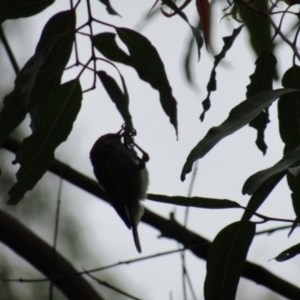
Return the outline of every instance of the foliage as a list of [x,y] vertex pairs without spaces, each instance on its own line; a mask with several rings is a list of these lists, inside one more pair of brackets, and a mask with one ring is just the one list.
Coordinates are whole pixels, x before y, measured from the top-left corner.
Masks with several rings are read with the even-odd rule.
[[[297,43],[300,28],[296,2],[287,3],[262,0],[229,0],[223,14],[235,25],[232,34],[223,38],[224,45],[219,54],[214,56],[214,62],[207,85],[207,96],[203,101],[203,111],[200,118],[203,122],[212,104],[211,93],[217,91],[217,69],[238,39],[241,31],[248,30],[249,44],[256,56],[244,99],[230,111],[228,118],[217,127],[212,127],[190,152],[182,169],[181,180],[185,180],[187,174],[191,172],[196,161],[201,159],[223,139],[249,124],[257,133],[256,145],[264,155],[267,151],[267,145],[264,138],[266,126],[270,122],[268,108],[278,99],[278,116],[280,136],[285,145],[284,153],[272,167],[257,172],[246,180],[242,192],[251,196],[246,207],[233,200],[159,195],[148,195],[149,200],[188,207],[219,209],[235,208],[245,210],[241,220],[228,225],[220,231],[211,243],[189,231],[185,227],[177,224],[172,216],[169,221],[147,212],[142,220],[161,231],[162,236],[170,237],[178,241],[200,258],[207,260],[207,272],[204,288],[205,299],[235,299],[240,276],[248,277],[290,299],[300,298],[300,289],[282,281],[280,286],[275,280],[266,283],[257,275],[249,275],[250,264],[246,261],[248,251],[255,237],[256,227],[270,221],[289,222],[290,235],[300,222],[300,150],[299,116],[300,86],[300,67],[296,64],[300,59]],[[141,33],[129,28],[119,27],[96,18],[96,14],[91,7],[91,3],[101,6],[105,5],[108,14],[119,16],[117,5],[112,6],[110,1],[71,0],[69,9],[57,13],[50,18],[43,29],[33,55],[16,74],[14,88],[3,100],[3,108],[0,114],[0,145],[17,154],[13,163],[21,165],[16,174],[17,182],[10,188],[8,205],[17,205],[27,192],[33,189],[46,172],[50,171],[106,201],[106,196],[97,184],[55,159],[55,150],[72,132],[73,125],[80,111],[83,95],[96,88],[96,81],[98,77],[125,122],[125,131],[134,131],[134,120],[129,108],[130,98],[125,79],[118,67],[118,63],[132,68],[140,78],[158,92],[161,107],[178,136],[177,102],[173,94],[172,86],[159,51],[152,42]],[[195,10],[200,21],[198,28],[192,25],[183,10],[191,4],[191,0],[184,1],[179,4],[169,0],[161,0],[161,7],[154,12],[166,17],[180,16],[190,28],[191,41],[187,47],[186,70],[187,81],[193,82],[189,66],[198,62],[191,56],[192,45],[196,44],[198,61],[203,51],[212,51],[211,42],[214,36],[210,27],[211,17],[215,14],[213,1],[195,0]],[[291,192],[291,201],[296,216],[295,220],[286,220],[262,215],[257,211],[285,176]],[[12,1],[0,0],[0,24],[7,20],[38,15],[56,1],[16,0]],[[275,64],[283,58],[276,54],[276,48],[283,44],[290,48],[292,54],[290,58],[291,64],[281,79]],[[10,137],[26,117],[30,118],[31,135],[23,140],[21,145]],[[79,56],[77,39],[79,35],[89,36],[91,56],[85,61]],[[299,243],[277,255],[276,261],[283,262],[299,254]],[[41,267],[42,272],[59,287],[67,297],[72,297],[56,277],[64,274],[51,273]],[[86,5],[89,19],[82,25],[76,24],[79,5]],[[14,68],[17,64],[4,33],[1,29],[1,40]],[[99,65],[107,65],[116,69],[122,84],[120,89],[116,79],[106,73]],[[81,78],[89,71],[93,76],[91,87],[84,90],[81,86]],[[77,76],[65,82],[63,76],[67,70],[79,68]],[[114,30],[94,33],[94,24]],[[21,249],[13,249],[20,246],[8,243],[13,250],[23,255]],[[285,18],[294,24],[288,29],[284,27]],[[260,218],[261,222],[253,221],[252,216]],[[152,9],[159,4],[157,0]],[[202,248],[203,244],[211,246]],[[83,281],[77,284],[87,284]]]

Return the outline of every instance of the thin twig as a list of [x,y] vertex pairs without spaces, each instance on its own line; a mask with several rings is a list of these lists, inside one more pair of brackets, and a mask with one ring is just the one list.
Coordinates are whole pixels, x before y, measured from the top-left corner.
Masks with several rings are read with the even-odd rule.
[[106,287],[110,289],[119,293],[120,294],[128,297],[135,300],[141,300],[141,299],[131,295],[118,288],[117,288],[106,282],[99,279],[88,273],[86,273],[87,275],[101,285]]
[[7,54],[11,63],[13,68],[16,75],[20,72],[20,70],[18,66],[17,62],[13,53],[7,40],[2,26],[0,26],[0,38],[5,48]]

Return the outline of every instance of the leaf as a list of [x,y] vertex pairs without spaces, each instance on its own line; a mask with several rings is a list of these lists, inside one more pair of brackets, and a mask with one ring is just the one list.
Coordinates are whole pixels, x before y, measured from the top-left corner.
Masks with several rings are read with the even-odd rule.
[[188,45],[186,51],[184,62],[184,66],[185,74],[188,84],[189,83],[192,85],[194,85],[193,78],[192,79],[191,65],[191,61],[192,47],[194,43],[194,39],[192,36],[187,44]]
[[198,61],[200,58],[200,51],[202,47],[203,43],[203,39],[199,30],[191,25],[186,15],[177,7],[175,3],[170,0],[162,0],[162,4],[163,3],[169,7],[175,12],[188,24],[192,31],[194,37],[197,44],[198,54]]
[[236,202],[230,200],[224,199],[218,199],[199,197],[193,197],[171,196],[173,197],[162,195],[155,195],[149,194],[151,195],[148,195],[147,199],[158,202],[176,205],[190,207],[196,207],[210,209],[215,209],[236,208],[240,208],[240,205]]
[[300,243],[299,243],[285,250],[275,257],[275,260],[279,262],[282,262],[290,259],[299,254],[300,254]]
[[215,57],[213,69],[212,69],[209,81],[207,85],[207,89],[208,93],[206,99],[202,102],[203,110],[203,111],[200,117],[200,120],[203,121],[205,116],[206,111],[208,111],[211,105],[210,100],[210,98],[211,92],[216,90],[217,89],[216,76],[216,69],[218,65],[225,56],[227,52],[231,47],[232,46],[235,39],[237,37],[241,30],[243,26],[241,26],[233,30],[233,32],[231,36],[227,36],[223,38],[224,45],[220,53],[217,55]]
[[287,173],[285,172],[281,172],[270,177],[261,185],[258,188],[253,194],[248,203],[245,211],[241,219],[242,221],[246,221],[250,220],[253,215],[266,199],[268,196],[285,175]]
[[[300,93],[296,93],[280,97],[278,104],[278,111],[279,129],[281,138],[285,145],[284,150],[284,154],[294,149],[300,145],[300,126],[299,128],[300,120],[300,113],[299,109],[300,103]],[[299,183],[300,177],[299,173],[296,177],[288,172],[287,174],[287,179],[288,185],[291,191],[291,195],[293,206],[296,216],[296,218],[294,222],[291,230],[289,234],[290,235],[299,222],[300,216],[300,188]],[[300,66],[294,65],[286,71],[283,77],[282,82],[282,86],[287,87],[300,88]],[[296,167],[300,165],[298,161],[293,167]]]
[[[271,24],[267,18],[262,18],[261,16],[269,11],[268,1],[264,0],[260,0],[254,1],[248,0],[244,2],[247,4],[242,4],[238,1],[234,2],[238,9],[241,20],[243,20],[249,34],[250,45],[251,45],[254,52],[258,56],[264,51],[270,47],[271,43],[272,36],[271,31]],[[251,7],[247,7],[248,3]]]
[[122,75],[120,73],[123,86],[123,91],[125,92],[122,92],[115,80],[104,72],[105,71],[98,71],[97,74],[103,85],[110,97],[113,102],[114,102],[124,121],[126,126],[125,126],[130,132],[133,128],[132,119],[131,115],[129,111],[129,97],[126,86],[125,81]]
[[24,107],[23,107],[17,94],[14,90],[10,94],[5,97],[4,102],[4,106],[0,113],[0,148],[7,137],[25,118],[27,113]]
[[65,68],[70,58],[75,38],[75,31],[76,17],[74,11],[70,10],[67,10],[54,15],[46,24],[43,30],[39,41],[36,48],[35,55],[36,55],[45,49],[51,48],[39,70],[31,96],[28,108],[30,111],[34,109],[39,105],[43,105],[43,101],[47,101],[47,97],[51,97],[56,88],[59,86]]
[[72,129],[73,124],[80,109],[82,96],[80,84],[78,80],[73,80],[61,85],[55,92],[52,97],[44,106],[35,117],[33,121],[35,130],[30,136],[26,138],[16,154],[16,162],[22,164],[16,175],[18,181],[9,192],[10,198],[7,204],[17,204],[23,197],[25,193],[33,188],[50,166],[54,159],[54,151],[62,142],[66,140]]
[[283,95],[289,93],[295,92],[300,90],[294,89],[280,89],[264,92],[256,95],[242,102],[231,110],[228,117],[222,124],[217,127],[211,128],[206,135],[194,148],[190,153],[183,168],[181,175],[182,182],[185,178],[185,175],[191,171],[193,163],[198,159],[203,157],[221,140],[225,137],[233,133],[247,124],[252,120],[264,109],[271,104],[274,100]]
[[0,146],[5,139],[24,119],[27,113],[42,105],[52,94],[55,89],[59,86],[64,69],[70,57],[75,36],[75,16],[73,11],[64,11],[53,16],[47,23],[44,28],[40,39],[36,48],[35,53],[27,62],[18,75],[15,81],[15,89],[6,98],[4,102],[4,107],[0,114]]
[[49,6],[53,4],[55,0],[38,0],[40,1],[34,0],[0,0],[0,24],[2,24],[5,20],[10,19],[15,19],[19,18],[28,17],[37,14],[45,9]]
[[177,135],[178,135],[177,120],[177,104],[175,99],[172,94],[172,90],[170,86],[165,72],[164,65],[155,47],[151,43],[151,42],[142,35],[130,29],[124,28],[115,28],[119,37],[127,47],[131,57],[139,68],[136,68],[141,78],[149,83],[153,88],[158,90],[160,94],[160,100],[162,107],[167,115],[168,115],[171,123],[174,127]]
[[[288,237],[290,237],[290,236],[298,225],[299,225],[300,221],[300,216],[296,216],[295,220],[294,221],[288,234]],[[293,198],[293,195],[292,196]]]
[[[278,101],[278,109],[279,129],[281,138],[285,145],[284,153],[288,152],[294,149],[300,145],[300,129],[299,125],[300,117],[300,113],[299,109],[300,103],[300,93],[293,93],[292,94],[282,95]],[[300,89],[300,66],[294,65],[285,72],[282,79],[282,86],[288,88],[295,88]]]
[[205,300],[212,300],[219,299],[234,300],[236,293],[238,284],[245,262],[248,250],[255,234],[255,224],[251,222],[236,222],[229,225],[219,232],[212,243],[208,251],[207,264],[207,272],[204,287],[204,292]]
[[[278,104],[278,114],[280,135],[282,140],[285,144],[284,153],[285,153],[299,146],[300,144],[300,131],[299,126],[300,114],[299,110],[300,100],[300,94],[295,94],[290,96],[280,97]],[[292,192],[292,196],[294,208],[296,215],[300,217],[300,209],[299,205],[300,199],[299,175],[295,177],[291,174],[287,174],[287,178],[289,187]],[[284,75],[282,81],[282,85],[285,87],[300,87],[300,66],[295,65],[287,70]]]
[[15,89],[18,96],[24,108],[28,111],[31,94],[35,86],[37,77],[43,64],[44,64],[47,57],[53,46],[54,45],[48,45],[48,46],[38,50],[27,62],[18,75],[15,82]]
[[293,164],[299,160],[300,160],[300,146],[295,149],[291,151],[286,153],[282,159],[273,166],[267,169],[258,172],[248,178],[245,183],[242,190],[242,193],[252,195],[258,188],[261,185],[269,178],[279,173],[284,172],[286,173],[288,168],[292,166]]
[[106,6],[106,8],[107,12],[112,15],[117,15],[121,17],[113,8],[111,5],[109,0],[98,0]]
[[[251,82],[247,87],[247,91],[246,96],[248,98],[264,91],[273,90],[273,79],[276,73],[276,65],[277,61],[275,56],[273,55],[271,51],[267,50],[262,52],[255,62],[256,68],[254,72],[250,77]],[[265,154],[267,149],[267,146],[264,140],[264,132],[269,121],[269,115],[267,107],[254,119],[248,124],[257,130],[257,137],[256,144],[261,151]]]
[[177,125],[177,104],[175,99],[172,94],[172,89],[169,83],[164,67],[164,65],[157,51],[150,41],[140,34],[132,30],[124,28],[116,28],[117,34],[127,47],[129,51],[130,55],[127,55],[124,51],[120,49],[115,41],[115,35],[106,33],[97,35],[91,38],[93,45],[108,59],[128,65],[135,69],[141,79],[147,82],[155,89],[159,91],[161,104],[163,109],[168,116],[177,133],[178,130]]
[[91,37],[91,40],[94,47],[108,59],[117,62],[122,63],[124,64],[135,68],[133,59],[118,46],[115,39],[116,38],[116,34],[108,32],[105,32]]
[[196,0],[196,5],[198,13],[199,16],[201,21],[201,25],[205,42],[207,47],[211,46],[210,45],[210,5],[208,1],[206,0]]

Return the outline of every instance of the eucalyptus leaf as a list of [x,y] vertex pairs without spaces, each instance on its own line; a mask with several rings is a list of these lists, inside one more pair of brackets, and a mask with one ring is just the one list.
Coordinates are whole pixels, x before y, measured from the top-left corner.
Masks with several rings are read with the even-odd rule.
[[272,176],[265,180],[257,189],[253,194],[250,199],[248,203],[245,211],[243,215],[241,220],[246,221],[250,220],[253,215],[257,210],[263,203],[267,198],[268,196],[286,174],[285,170]]
[[248,178],[245,183],[242,190],[242,193],[252,195],[258,188],[260,186],[269,178],[272,176],[282,172],[286,172],[289,167],[290,167],[299,160],[300,160],[300,146],[297,147],[297,148],[291,151],[286,153],[282,159],[273,166],[267,169],[258,172]]
[[193,197],[173,196],[157,195],[153,195],[149,194],[147,198],[150,200],[163,203],[188,207],[195,207],[209,209],[217,209],[236,208],[240,208],[240,205],[236,202],[231,200],[223,199],[219,199],[200,197]]
[[115,35],[111,33],[103,33],[92,37],[92,43],[105,57],[111,60],[125,64],[134,68],[141,79],[147,82],[155,89],[159,91],[161,105],[164,111],[168,116],[171,123],[174,127],[177,135],[178,134],[177,113],[177,103],[172,93],[172,89],[169,83],[165,70],[164,65],[156,49],[147,38],[137,32],[130,29],[116,27],[117,34],[122,41],[127,47],[129,52],[129,55],[125,53],[122,49],[120,49],[115,40]]
[[80,84],[78,80],[74,80],[66,83],[57,88],[51,99],[43,107],[33,120],[35,131],[28,137],[24,140],[17,153],[15,162],[19,163],[21,166],[16,174],[17,178],[17,183],[13,186],[9,192],[10,198],[7,204],[17,204],[23,197],[26,192],[32,189],[48,169],[54,159],[54,154],[55,150],[62,142],[66,140],[71,131],[74,122],[80,109],[82,96]]
[[55,2],[55,0],[38,0],[40,1],[34,0],[0,0],[0,24],[6,20],[9,19],[14,19],[27,17],[38,14],[39,13]]
[[275,100],[281,96],[285,94],[295,92],[299,92],[299,90],[290,88],[286,88],[284,89],[280,89],[264,92],[256,95],[242,102],[231,110],[228,117],[222,124],[217,127],[211,128],[206,135],[192,150],[188,156],[185,164],[182,171],[181,176],[181,180],[184,181],[187,173],[191,172],[193,163],[198,159],[203,157],[220,141],[225,137],[233,133],[241,128],[247,124],[252,120],[264,109],[268,106]]
[[300,243],[299,243],[285,250],[275,257],[275,260],[279,262],[282,262],[290,259],[294,257],[299,254],[300,254]]
[[130,131],[133,129],[132,119],[131,115],[129,111],[129,97],[126,86],[125,81],[122,75],[120,73],[121,77],[123,86],[123,91],[121,90],[116,82],[112,77],[108,75],[103,71],[98,71],[97,74],[103,85],[109,95],[111,99],[115,104],[123,119],[125,123],[125,127]]
[[209,81],[207,85],[207,89],[208,93],[206,98],[202,101],[203,110],[202,114],[200,116],[200,120],[203,121],[205,116],[205,114],[209,109],[211,105],[210,96],[212,91],[214,91],[217,89],[216,74],[216,69],[219,64],[223,58],[225,58],[227,52],[232,46],[236,38],[239,34],[240,33],[243,26],[241,26],[235,29],[234,28],[232,35],[224,37],[223,38],[224,45],[221,51],[218,55],[215,55],[214,65],[211,71],[210,77]]
[[213,241],[208,251],[207,264],[207,272],[204,287],[204,292],[205,300],[210,300],[223,299],[234,300],[236,293],[239,280],[246,260],[247,254],[255,233],[255,223],[249,222],[237,222],[227,226],[219,232]]
[[195,27],[191,25],[187,17],[177,6],[173,1],[169,0],[162,0],[162,4],[163,3],[169,7],[181,17],[189,26],[190,27],[194,37],[197,44],[198,54],[198,61],[200,58],[200,51],[203,45],[203,39],[199,30]]

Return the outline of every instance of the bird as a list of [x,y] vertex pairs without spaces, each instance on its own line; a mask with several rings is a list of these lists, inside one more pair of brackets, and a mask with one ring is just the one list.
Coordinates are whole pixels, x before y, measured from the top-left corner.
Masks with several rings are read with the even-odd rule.
[[[144,200],[147,195],[147,190],[149,183],[149,175],[145,164],[149,159],[148,154],[133,142],[133,138],[131,133],[126,133],[121,130],[117,133],[109,133],[102,136],[95,142],[90,152],[90,157],[94,173],[100,185],[107,195],[109,201],[128,228],[132,230],[135,245],[138,252],[142,252],[137,227],[144,213],[144,209],[139,200]],[[133,147],[137,147],[143,154],[142,158],[139,157]]]

